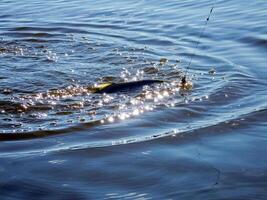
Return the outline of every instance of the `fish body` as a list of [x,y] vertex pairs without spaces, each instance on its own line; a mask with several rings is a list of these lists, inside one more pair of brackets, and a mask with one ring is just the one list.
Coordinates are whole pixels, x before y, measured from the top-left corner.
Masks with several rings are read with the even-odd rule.
[[119,83],[107,83],[101,84],[98,86],[93,89],[95,89],[94,93],[113,93],[118,92],[125,91],[138,88],[147,85],[149,85],[157,83],[161,83],[165,82],[161,80],[156,80],[150,79],[152,80],[143,80],[127,82]]

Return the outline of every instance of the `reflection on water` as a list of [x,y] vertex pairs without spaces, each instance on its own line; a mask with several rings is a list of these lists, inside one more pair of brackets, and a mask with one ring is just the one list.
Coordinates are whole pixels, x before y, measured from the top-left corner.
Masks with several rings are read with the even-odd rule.
[[[144,79],[154,75],[164,82],[148,84],[146,82],[138,87],[128,87],[128,89],[123,91],[114,92],[114,94],[101,94],[95,93],[95,88],[99,87],[97,83],[85,86],[77,84],[58,89],[51,89],[45,92],[31,93],[16,95],[12,89],[6,88],[2,90],[2,94],[7,96],[6,100],[1,102],[0,106],[4,121],[8,121],[11,123],[5,123],[2,131],[7,137],[9,133],[13,136],[17,133],[34,131],[37,138],[38,134],[36,131],[52,130],[61,128],[63,132],[72,124],[87,123],[99,121],[103,124],[105,122],[113,122],[117,120],[124,120],[141,114],[147,111],[151,111],[159,105],[170,106],[174,106],[178,101],[182,101],[182,97],[191,90],[180,87],[182,72],[176,69],[177,65],[165,66],[166,59],[162,58],[159,62],[154,64],[153,69],[157,69],[157,73],[152,73],[151,68],[138,69],[135,73],[125,69],[120,73],[120,77],[109,78],[110,80],[120,80],[125,83]],[[109,79],[107,77],[102,77],[101,80]],[[70,120],[75,117],[77,120]],[[18,139],[20,134],[16,134]],[[15,123],[13,119],[16,119]]]
[[[78,0],[70,2],[63,0],[42,2],[38,0],[29,0],[21,2],[3,0],[0,4],[0,57],[1,61],[0,74],[0,195],[1,199],[177,199],[266,199],[266,159],[264,155],[266,147],[266,43],[266,3],[262,1],[250,2],[228,1],[216,1],[214,12],[203,36],[198,39],[213,2],[207,0],[179,2],[170,0],[162,2],[154,1],[116,1],[102,0],[92,3]],[[163,80],[163,83],[144,85],[128,90],[108,94],[92,93],[92,88],[106,82],[120,83],[140,80]],[[185,73],[195,86],[190,90],[182,90],[180,86],[181,78]],[[186,67],[195,52],[193,61],[187,73]],[[194,48],[199,40],[198,49]]]

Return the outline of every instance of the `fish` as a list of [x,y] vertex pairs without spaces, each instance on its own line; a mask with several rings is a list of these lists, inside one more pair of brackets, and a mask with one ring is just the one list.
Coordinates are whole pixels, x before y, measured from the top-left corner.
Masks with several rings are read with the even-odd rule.
[[[94,87],[91,88],[91,92],[94,93],[114,93],[123,91],[127,91],[133,89],[139,88],[146,85],[160,84],[162,83],[169,82],[171,81],[166,80],[148,79],[146,80],[142,80],[126,82],[117,83],[113,83],[111,82],[99,84],[98,86]],[[190,90],[192,87],[192,83],[188,81],[187,82],[186,76],[183,76],[181,79],[180,83],[177,85],[183,90]]]
[[117,83],[111,83],[113,82],[107,83],[103,83],[97,86],[92,88],[93,91],[91,92],[96,93],[113,93],[130,90],[133,89],[139,88],[146,85],[150,85],[158,83],[163,83],[166,81],[160,80],[156,80],[151,79],[147,80],[143,80],[127,82]]

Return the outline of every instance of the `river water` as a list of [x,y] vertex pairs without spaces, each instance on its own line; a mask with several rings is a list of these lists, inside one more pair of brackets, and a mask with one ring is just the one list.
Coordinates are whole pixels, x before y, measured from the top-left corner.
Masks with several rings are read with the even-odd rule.
[[[27,0],[23,1],[1,0],[0,7],[0,199],[184,199],[267,199],[267,127],[267,58],[267,4],[266,0],[250,1],[246,0],[214,1],[202,0],[174,1],[136,0],[120,1],[101,0],[97,1],[68,0]],[[105,82],[126,82],[144,79],[159,79],[167,82],[109,94],[92,94],[86,88]],[[193,84],[193,89],[183,92],[176,84],[184,73]],[[206,26],[206,20],[213,5],[214,9]],[[187,71],[191,58],[192,62]]]

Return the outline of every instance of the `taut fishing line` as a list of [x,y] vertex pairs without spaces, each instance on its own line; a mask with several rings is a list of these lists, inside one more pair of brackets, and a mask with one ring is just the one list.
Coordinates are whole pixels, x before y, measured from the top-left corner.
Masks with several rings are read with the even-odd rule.
[[216,1],[217,0],[214,0],[211,7],[210,11],[207,18],[206,19],[205,23],[202,28],[199,34],[198,39],[195,46],[194,51],[190,58],[189,62],[186,68],[184,79],[184,82],[186,77],[188,71],[190,67],[194,57],[195,57],[196,51],[198,48],[200,41],[200,40],[204,34],[204,33],[206,29],[206,27],[210,19],[212,13],[215,7]]

